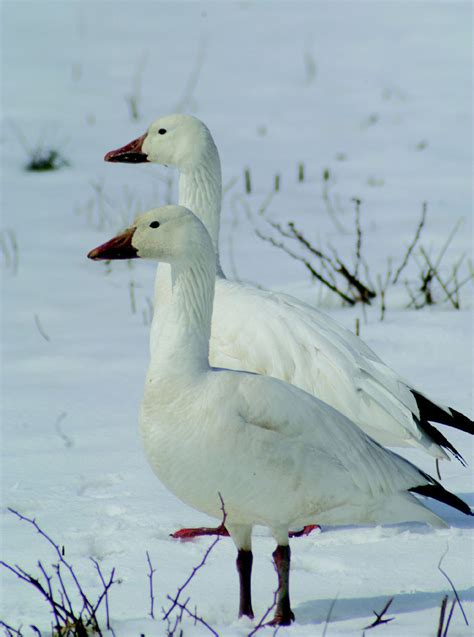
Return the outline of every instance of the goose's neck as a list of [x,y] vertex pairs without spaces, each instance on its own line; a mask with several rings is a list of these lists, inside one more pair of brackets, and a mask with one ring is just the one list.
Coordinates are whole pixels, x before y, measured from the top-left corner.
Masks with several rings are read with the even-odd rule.
[[215,260],[209,254],[201,253],[190,263],[171,267],[172,289],[171,303],[165,308],[156,307],[155,312],[160,314],[161,327],[151,350],[151,358],[149,377],[153,380],[171,374],[182,374],[209,369],[209,346],[216,271]]
[[203,222],[211,237],[219,269],[219,238],[222,191],[220,158],[217,149],[213,143],[208,147],[208,152],[200,163],[182,168],[179,180],[179,204],[188,208]]
[[[193,163],[186,166],[182,166],[179,181],[179,204],[188,208],[203,222],[211,237],[216,257],[216,266],[218,275],[224,276],[219,259],[219,238],[222,191],[221,170],[220,158],[216,147],[213,141],[209,140],[206,154],[199,163]],[[171,267],[167,264],[160,264],[155,281],[155,308],[159,306],[163,307],[169,302],[171,294]]]

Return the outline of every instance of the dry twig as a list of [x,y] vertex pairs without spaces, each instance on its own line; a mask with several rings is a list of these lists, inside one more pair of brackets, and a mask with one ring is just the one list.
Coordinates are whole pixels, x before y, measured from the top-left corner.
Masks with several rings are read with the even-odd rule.
[[409,245],[401,264],[395,273],[395,274],[391,283],[396,284],[402,272],[405,268],[409,260],[415,246],[419,239],[422,230],[425,224],[427,211],[427,203],[423,201],[422,208],[422,213],[420,221],[417,227],[413,241]]
[[[190,601],[188,597],[184,603],[180,601],[181,595],[193,579],[198,571],[204,566],[211,552],[221,539],[219,534],[214,541],[208,547],[198,565],[193,568],[190,574],[182,585],[178,587],[177,591],[174,596],[167,595],[167,598],[171,603],[170,607],[166,610],[162,607],[163,616],[163,620],[168,622],[168,634],[170,637],[173,635],[180,623],[184,613],[193,618],[195,622],[199,623],[206,627],[213,635],[219,636],[210,625],[201,617],[197,615],[197,611],[190,611],[187,605]],[[222,517],[221,525],[225,526],[227,516],[222,495],[218,493],[221,505]],[[173,629],[169,629],[171,623],[170,616],[176,608],[180,609],[179,621],[175,621]]]
[[371,629],[383,624],[387,624],[395,619],[394,617],[388,618],[384,618],[384,616],[387,611],[392,603],[394,598],[390,598],[379,614],[377,611],[372,611],[376,618],[373,623],[365,627],[364,631],[365,630]]
[[0,232],[0,251],[3,255],[6,269],[10,269],[13,276],[16,275],[18,271],[19,261],[19,256],[18,245],[15,232],[12,229],[8,228]]
[[453,598],[450,610],[445,623],[446,611],[449,598],[447,594],[441,602],[440,611],[437,630],[436,637],[448,637],[449,628],[453,614],[457,601],[457,600]]
[[[108,592],[111,586],[119,581],[114,579],[116,569],[112,569],[108,580],[105,579],[97,562],[93,560],[100,578],[103,588],[95,603],[90,601],[76,575],[72,566],[64,557],[64,547],[60,547],[38,524],[35,519],[31,519],[10,508],[9,511],[15,515],[21,520],[31,524],[35,529],[50,545],[54,550],[59,561],[52,565],[57,581],[58,591],[53,590],[53,576],[48,573],[40,560],[37,564],[40,572],[40,577],[35,577],[19,566],[0,561],[0,565],[37,590],[49,605],[55,621],[54,630],[60,635],[64,635],[68,637],[86,637],[90,631],[97,633],[99,637],[103,635],[97,616],[97,611],[105,600],[106,628],[110,629],[109,617]],[[67,572],[73,583],[82,604],[80,611],[75,610],[64,579],[64,572]],[[55,596],[59,594],[59,599]]]
[[336,211],[331,200],[329,192],[329,186],[331,178],[330,174],[329,169],[326,168],[323,172],[323,186],[322,197],[327,211],[336,228],[340,233],[344,234],[345,230],[340,222],[337,217]]
[[356,301],[343,292],[335,285],[321,274],[320,272],[316,271],[312,265],[308,260],[293,252],[284,244],[262,233],[257,228],[256,233],[259,238],[282,250],[292,258],[303,263],[313,277],[318,280],[339,296],[350,305],[355,305]]
[[45,331],[40,321],[39,316],[39,315],[35,313],[34,318],[35,324],[40,334],[43,338],[45,340],[50,343],[50,338],[48,334]]
[[260,630],[267,625],[266,620],[269,615],[276,606],[277,602],[277,598],[279,591],[279,587],[274,591],[273,602],[268,607],[265,611],[256,625],[250,633],[248,633],[247,637],[252,637]]
[[153,576],[156,571],[157,570],[153,569],[149,553],[146,551],[147,562],[148,564],[149,570],[148,574],[149,582],[150,606],[150,610],[149,614],[152,619],[155,619],[154,612],[154,595],[153,580]]
[[[2,620],[0,620],[0,626],[4,629],[6,637],[23,637],[23,633],[21,631],[21,626],[17,629],[16,629]],[[36,628],[34,627],[32,626],[32,628]]]
[[457,591],[451,579],[447,573],[442,569],[441,565],[449,550],[449,546],[447,546],[445,552],[441,557],[438,564],[438,569],[446,579],[450,585],[454,594],[456,600],[459,606],[465,622],[466,626],[469,626],[469,623]]
[[326,635],[330,620],[331,619],[332,613],[336,604],[338,597],[336,596],[332,601],[329,607],[326,617],[323,632],[321,637],[326,637]]
[[[303,263],[312,276],[328,287],[332,291],[337,294],[346,302],[353,305],[359,302],[370,304],[376,293],[359,279],[358,272],[361,260],[360,249],[362,241],[360,227],[357,232],[356,255],[356,262],[354,272],[350,271],[334,249],[332,257],[315,247],[310,242],[291,220],[287,225],[287,229],[275,222],[267,220],[269,224],[283,237],[297,240],[308,252],[319,260],[319,265],[325,270],[325,275],[317,271],[314,266],[306,259],[290,250],[285,244],[263,234],[258,230],[256,230],[257,235],[264,240],[281,249],[293,258]],[[348,293],[343,292],[335,281],[335,274],[339,275],[348,283],[349,289]],[[356,224],[358,224],[358,217],[356,213]]]

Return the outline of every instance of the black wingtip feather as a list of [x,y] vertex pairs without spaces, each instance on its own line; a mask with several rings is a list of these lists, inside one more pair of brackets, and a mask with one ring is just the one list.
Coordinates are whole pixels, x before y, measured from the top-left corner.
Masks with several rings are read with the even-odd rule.
[[421,421],[415,418],[416,422],[420,429],[424,431],[434,442],[444,449],[450,452],[463,466],[467,466],[467,463],[463,457],[453,445],[449,441],[445,436],[432,425],[426,421]]
[[412,389],[410,390],[416,401],[420,414],[420,421],[430,421],[443,424],[465,432],[474,436],[474,421],[463,414],[449,407],[449,413],[444,410],[421,394]]
[[449,408],[453,416],[453,420],[454,424],[452,426],[465,432],[469,434],[474,435],[474,420],[469,419],[468,417],[452,408]]
[[474,514],[468,504],[459,497],[443,488],[439,483],[435,482],[432,484],[428,484],[408,489],[412,492],[444,503],[458,510],[467,515],[473,516]]

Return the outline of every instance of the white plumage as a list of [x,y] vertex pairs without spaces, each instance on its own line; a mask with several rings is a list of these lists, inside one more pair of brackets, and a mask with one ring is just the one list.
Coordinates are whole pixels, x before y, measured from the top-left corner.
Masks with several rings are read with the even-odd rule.
[[171,298],[164,311],[160,308],[160,333],[156,335],[146,382],[140,420],[141,433],[146,456],[155,473],[165,486],[180,499],[200,511],[219,518],[222,497],[227,515],[226,525],[239,550],[239,572],[244,583],[240,611],[251,616],[248,562],[253,524],[269,526],[278,544],[275,559],[281,583],[275,623],[289,623],[292,618],[288,594],[288,529],[316,522],[330,525],[419,521],[444,526],[442,520],[423,505],[409,490],[424,487],[434,491],[428,494],[448,502],[468,513],[467,506],[406,460],[380,446],[343,415],[308,393],[277,379],[245,372],[211,368],[208,361],[216,262],[210,236],[198,218],[184,207],[167,206],[141,215],[125,234],[92,251],[89,256],[95,259],[142,257],[159,259],[171,264],[173,285]]
[[[217,255],[218,269],[210,351],[210,361],[215,366],[256,372],[286,381],[320,398],[350,418],[365,432],[383,445],[419,447],[437,458],[447,458],[446,449],[462,460],[461,456],[446,438],[427,421],[433,420],[459,428],[470,433],[474,432],[472,421],[455,411],[430,401],[381,361],[364,342],[324,313],[287,295],[267,291],[227,280],[221,271]],[[210,235],[217,254],[221,200],[221,173],[219,155],[209,130],[199,119],[184,115],[172,115],[157,119],[142,137],[124,147],[106,154],[107,161],[152,162],[174,166],[180,170],[179,203],[191,209],[204,223]],[[157,276],[155,300],[161,309],[169,302],[171,294],[170,267],[161,264]],[[152,351],[160,329],[161,317],[156,316],[151,337]]]

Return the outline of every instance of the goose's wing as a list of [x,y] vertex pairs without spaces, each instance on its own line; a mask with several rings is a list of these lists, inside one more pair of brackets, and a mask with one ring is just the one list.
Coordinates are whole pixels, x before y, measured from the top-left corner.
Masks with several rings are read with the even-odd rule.
[[[469,507],[455,495],[448,492],[431,477],[403,458],[379,445],[342,414],[323,402],[295,387],[281,381],[263,376],[242,374],[238,387],[239,414],[248,427],[263,430],[268,435],[263,446],[262,458],[268,455],[278,466],[280,475],[292,474],[298,487],[302,483],[308,498],[312,497],[311,488],[317,492],[319,501],[324,503],[321,523],[393,523],[405,521],[423,521],[437,526],[445,524],[411,494],[415,492],[439,500],[467,514],[471,514]],[[278,494],[278,484],[274,485]],[[256,440],[262,437],[255,435]]]
[[296,387],[275,379],[257,375],[244,375],[239,384],[239,412],[247,424],[273,433],[276,441],[284,443],[283,453],[288,452],[293,444],[302,445],[311,457],[318,457],[320,474],[319,479],[330,484],[338,484],[334,474],[338,472],[348,478],[354,487],[366,493],[387,493],[411,488],[426,483],[426,476],[413,465],[396,454],[382,447],[342,414],[327,404]]
[[[211,363],[216,366],[252,371],[284,380],[320,398],[346,415],[362,429],[381,444],[395,446],[418,446],[437,457],[446,457],[445,448],[459,456],[447,439],[431,425],[421,412],[416,392],[400,377],[382,362],[363,341],[323,313],[286,295],[278,294],[231,282],[224,279],[217,279],[211,342]],[[428,405],[434,406],[446,421],[452,418],[447,410],[423,397]]]

